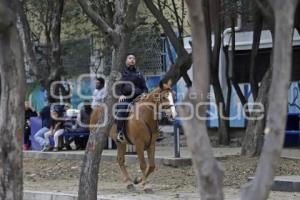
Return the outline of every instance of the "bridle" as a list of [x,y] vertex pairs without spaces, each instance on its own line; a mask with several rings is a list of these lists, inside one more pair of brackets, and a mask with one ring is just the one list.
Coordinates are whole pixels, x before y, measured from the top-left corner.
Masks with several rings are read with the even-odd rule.
[[[160,117],[159,116],[161,115],[162,111],[159,111],[160,106],[163,102],[163,94],[162,94],[164,91],[158,93],[159,95],[158,97],[154,96],[155,102],[154,100],[155,104],[156,111],[153,107],[146,104],[145,107],[149,110],[156,113],[156,120],[158,121]],[[163,106],[168,108],[164,108],[166,109],[169,109],[174,106],[176,105],[172,104],[169,104],[171,105],[167,105]],[[144,97],[145,98],[150,98],[146,96],[151,95],[149,94]],[[171,89],[166,90],[171,93]],[[173,94],[168,94],[171,95]],[[155,95],[154,93],[153,95]]]

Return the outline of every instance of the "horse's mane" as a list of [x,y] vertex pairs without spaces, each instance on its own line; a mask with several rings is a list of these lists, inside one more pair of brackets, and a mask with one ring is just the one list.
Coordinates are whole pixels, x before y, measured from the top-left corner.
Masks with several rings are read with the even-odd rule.
[[137,103],[146,102],[153,94],[158,93],[162,90],[158,87],[156,88],[152,91],[149,93],[145,95],[141,95],[134,99],[134,103]]

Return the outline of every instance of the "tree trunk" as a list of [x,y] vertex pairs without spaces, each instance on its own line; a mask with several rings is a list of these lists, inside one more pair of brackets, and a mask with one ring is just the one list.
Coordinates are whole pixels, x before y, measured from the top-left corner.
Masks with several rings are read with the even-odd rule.
[[60,99],[56,97],[60,96],[59,92],[59,83],[52,87],[51,84],[55,81],[60,81],[62,76],[64,72],[62,64],[61,53],[61,37],[60,39],[61,31],[61,23],[64,6],[65,0],[54,1],[48,1],[48,21],[46,21],[44,25],[46,42],[46,62],[48,70],[43,69],[43,71],[47,71],[47,74],[42,73],[43,77],[41,77],[41,81],[42,85],[46,90],[52,102],[60,102]]
[[252,92],[253,96],[253,99],[256,99],[258,95],[258,82],[256,79],[255,66],[256,68],[256,61],[260,43],[260,39],[262,30],[263,22],[263,17],[258,8],[255,7],[254,16],[254,23],[253,40],[251,56],[250,65],[250,76],[249,78]]
[[[201,120],[195,116],[191,119],[182,121],[185,134],[186,134],[188,146],[191,151],[192,155],[193,164],[197,179],[199,189],[202,200],[214,199],[216,200],[223,199],[222,184],[223,183],[222,179],[223,173],[219,166],[217,161],[214,159],[212,150],[207,132],[207,129],[205,120]],[[207,107],[203,105],[203,103],[207,103],[207,95],[210,82],[209,80],[210,74],[210,66],[209,55],[210,47],[207,42],[202,41],[208,41],[206,21],[203,10],[203,0],[186,0],[188,6],[193,40],[193,77],[194,83],[187,96],[186,100],[192,104],[198,116],[205,117],[206,115]],[[179,109],[180,116],[186,116],[190,112],[188,107],[181,106]],[[190,98],[190,93],[198,95],[192,95],[197,98]],[[200,103],[202,104],[198,109],[196,105]]]
[[1,134],[0,147],[0,198],[3,200],[21,200],[23,196],[23,190],[22,149],[21,151],[22,144],[24,119],[25,81],[25,75],[23,59],[19,42],[18,34],[16,28],[16,15],[15,17],[17,2],[14,0],[0,0],[0,67],[1,85],[0,118],[0,130]]
[[[245,156],[251,156],[251,157],[260,155],[262,148],[264,139],[264,135],[263,133],[265,125],[265,119],[267,115],[267,112],[265,112],[263,119],[249,120],[246,129],[245,135],[243,139],[242,147],[242,151],[241,154]],[[265,74],[260,87],[258,91],[258,95],[255,101],[255,103],[260,103],[262,104],[264,108],[268,108],[268,97],[269,89],[271,84],[272,72],[272,67],[269,67],[268,71]],[[258,118],[262,113],[255,112],[251,112],[250,115],[251,118]]]
[[[118,76],[125,64],[125,61],[131,35],[135,28],[137,8],[140,2],[139,0],[132,0],[126,5],[122,4],[122,0],[115,1],[115,5],[116,9],[115,18],[120,20],[115,21],[114,29],[108,26],[106,22],[90,8],[85,0],[77,0],[84,11],[91,19],[103,32],[110,33],[110,37],[112,40],[113,47],[112,58],[112,67],[108,82],[107,88],[113,88],[114,84],[117,80]],[[99,167],[103,148],[113,121],[112,109],[117,100],[113,95],[113,89],[108,90],[108,96],[104,103],[106,109],[102,117],[98,122],[98,125],[104,122],[104,126],[99,126],[95,132],[91,132],[85,153],[84,160],[81,171],[78,195],[78,200],[95,200],[97,197],[97,191]]]
[[[224,116],[229,116],[230,109],[231,105],[231,99],[232,91],[230,75],[230,71],[229,56],[229,51],[228,49],[230,48],[224,48],[225,54],[225,64],[226,62],[225,67],[226,67],[225,71],[226,83],[228,90],[227,89],[226,99],[226,103],[225,107],[224,112],[227,111],[228,113]],[[230,124],[229,125],[229,120],[228,123],[228,128]]]
[[[270,67],[263,77],[262,82],[261,80],[261,85],[258,89],[258,93],[256,98],[254,98],[255,103],[261,103],[265,109],[265,113],[263,118],[261,119],[250,120],[247,125],[245,134],[242,145],[241,155],[253,157],[254,156],[259,156],[261,153],[264,141],[264,136],[263,131],[265,127],[265,123],[267,116],[268,101],[269,101],[267,94],[269,93],[269,89],[271,84],[272,72],[272,66]],[[254,29],[253,42],[253,47],[251,57],[251,66],[250,73],[253,73],[254,73],[255,64],[255,60],[259,46],[260,36],[261,33],[256,33],[257,31],[261,31],[260,27],[256,27],[257,26],[262,26],[258,24],[263,23],[257,21],[260,17],[262,20],[262,16],[258,16],[256,24]],[[246,115],[251,117],[249,118],[257,118],[261,113],[250,113]],[[250,80],[252,79],[254,85],[257,84],[253,74],[253,75],[250,74]],[[274,31],[273,26],[271,31],[273,46],[274,44]],[[273,51],[270,60],[271,66],[272,62]],[[255,93],[255,89],[253,92]]]
[[[219,78],[219,59],[221,44],[221,33],[222,29],[221,18],[221,4],[220,0],[214,0],[209,3],[207,0],[206,0],[205,7],[207,23],[214,25],[214,36],[215,40],[214,42],[214,46],[210,54],[211,74],[212,79],[211,83],[213,87],[216,100],[216,104],[218,109],[218,121],[219,125],[218,130],[218,140],[219,144],[226,145],[230,144],[229,131],[228,133],[229,127],[229,121],[225,118],[228,117],[229,112],[227,112],[225,102]],[[211,15],[215,16],[210,23],[210,15],[209,11],[210,3],[214,5],[212,5],[215,12]],[[208,36],[211,36],[210,25],[209,27]],[[209,39],[208,45],[211,46],[211,40]]]
[[[97,194],[97,187],[99,168],[102,152],[104,148],[108,135],[110,128],[113,123],[112,106],[118,101],[113,97],[112,90],[108,90],[109,94],[105,102],[107,110],[104,117],[108,117],[104,127],[97,128],[96,132],[90,135],[85,154],[80,179],[78,198],[80,200],[91,200],[96,198]],[[123,45],[113,50],[112,57],[112,72],[110,75],[107,88],[113,88],[113,84],[117,81],[117,75],[121,70],[124,67],[124,63],[128,48],[128,42],[130,37],[128,34],[124,34],[123,37],[124,39],[120,45]],[[99,119],[100,123],[104,121],[104,119]]]
[[38,67],[36,57],[34,53],[31,35],[30,27],[24,9],[24,1],[22,0],[18,0],[18,15],[17,26],[20,37],[22,44],[24,56],[24,60],[27,65],[30,66],[30,74],[34,75],[37,79],[40,79],[42,73],[43,73]]
[[296,11],[295,18],[295,27],[300,35],[300,4],[299,4]]
[[295,12],[299,0],[288,0],[284,1],[278,0],[268,0],[273,9],[275,18],[275,36],[273,60],[273,67],[272,82],[269,95],[269,103],[266,128],[265,129],[265,141],[262,154],[257,168],[255,177],[253,181],[243,188],[242,193],[242,199],[248,200],[262,200],[267,199],[270,190],[272,186],[276,170],[276,166],[278,165],[282,149],[284,138],[284,133],[286,122],[288,89],[291,75],[292,61],[292,43]]
[[230,141],[229,132],[228,133],[229,127],[229,121],[226,119],[229,115],[229,113],[226,108],[225,101],[224,99],[222,89],[219,81],[218,79],[216,83],[213,82],[213,87],[215,95],[217,107],[218,109],[218,121],[219,125],[218,130],[218,143],[224,145],[229,145]]
[[61,67],[62,63],[61,56],[61,43],[60,39],[61,27],[61,22],[64,6],[64,0],[60,0],[58,1],[54,1],[53,4],[53,12],[51,17],[53,20],[51,24],[51,28],[50,35],[51,44],[47,44],[51,46],[51,52],[50,56],[51,64],[51,70],[53,71],[58,68]]

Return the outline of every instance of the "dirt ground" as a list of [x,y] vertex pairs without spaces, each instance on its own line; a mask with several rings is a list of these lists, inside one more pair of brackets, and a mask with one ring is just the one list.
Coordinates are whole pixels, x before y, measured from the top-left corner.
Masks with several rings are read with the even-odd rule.
[[[80,161],[60,160],[39,160],[26,158],[24,161],[24,190],[60,192],[77,193],[81,163]],[[149,179],[149,183],[156,194],[163,193],[175,194],[184,193],[192,193],[196,192],[196,181],[192,167],[190,166],[176,168],[160,165],[159,165]],[[246,182],[248,177],[254,175],[256,164],[257,166],[257,158],[244,158],[237,156],[233,156],[220,160],[225,170],[224,185],[226,189],[236,189]],[[113,162],[102,162],[100,167],[99,180],[99,187],[98,189],[100,194],[123,194],[128,193],[125,188],[117,163]],[[300,175],[300,161],[298,161],[287,159],[281,159],[280,166],[277,171],[276,175]],[[132,164],[127,166],[130,173],[133,177],[139,174],[139,168],[137,164]],[[297,200],[299,195],[300,200],[300,196],[299,192],[296,196]],[[287,198],[292,200],[295,198]]]

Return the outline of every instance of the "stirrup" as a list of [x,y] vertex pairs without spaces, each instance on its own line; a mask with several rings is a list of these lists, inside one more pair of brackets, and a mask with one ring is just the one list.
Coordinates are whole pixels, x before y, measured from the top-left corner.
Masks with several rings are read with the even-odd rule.
[[125,141],[124,134],[123,134],[119,132],[117,136],[117,142],[124,143],[125,143]]

